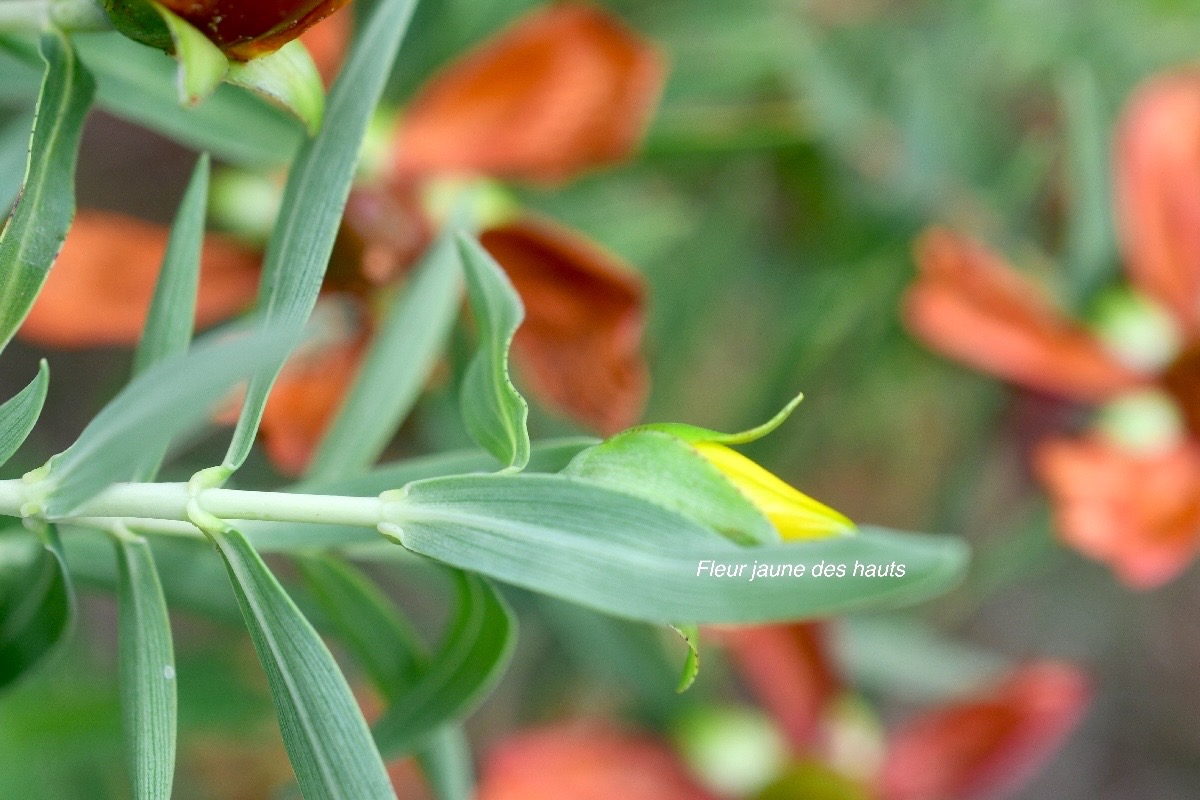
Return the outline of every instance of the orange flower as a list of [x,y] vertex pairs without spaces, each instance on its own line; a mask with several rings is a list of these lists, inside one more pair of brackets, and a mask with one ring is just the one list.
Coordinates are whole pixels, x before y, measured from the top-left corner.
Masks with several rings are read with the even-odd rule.
[[1065,539],[1080,552],[1110,565],[1127,584],[1137,588],[1152,588],[1177,576],[1194,556],[1200,544],[1195,533],[1200,529],[1200,445],[1187,441],[1163,453],[1133,454],[1095,435],[1080,441],[1060,439],[1043,444],[1037,454],[1037,471],[1055,502],[1059,527]]
[[[138,341],[146,318],[169,237],[168,229],[121,215],[96,211],[80,211],[53,269],[19,334],[24,340],[49,346],[69,348],[103,345],[131,345]],[[209,235],[205,242],[196,318],[198,326],[208,326],[250,306],[256,294],[260,256],[221,236]]]
[[587,170],[625,160],[637,144],[661,93],[665,72],[664,64],[654,47],[603,10],[581,2],[555,3],[532,13],[443,71],[418,94],[405,116],[395,148],[395,166],[399,174],[474,173],[546,183],[558,183]]
[[772,715],[798,755],[811,754],[819,749],[825,736],[830,708],[843,688],[829,655],[826,626],[818,623],[798,623],[788,625],[719,629],[718,635],[736,668],[761,702]]
[[331,15],[305,31],[300,38],[316,65],[326,87],[331,86],[348,51],[353,30],[354,19],[348,7]]
[[504,268],[526,306],[527,316],[514,341],[514,360],[536,395],[602,434],[611,435],[633,425],[640,416],[648,389],[648,374],[639,350],[644,329],[645,285],[639,276],[617,259],[571,231],[540,219],[527,218],[483,232],[481,243]]
[[238,0],[158,0],[166,7],[199,29],[230,57],[247,60],[275,51],[345,5],[350,0]]
[[623,731],[604,723],[558,725],[529,732],[506,741],[493,751],[485,761],[477,796],[478,800],[637,800],[716,800],[691,779],[675,755],[655,740]]
[[905,300],[905,318],[911,330],[933,348],[967,364],[1025,386],[1078,401],[1106,404],[1131,389],[1152,388],[1171,401],[1191,443],[1176,442],[1154,452],[1137,451],[1093,438],[1049,445],[1039,457],[1039,474],[1056,502],[1058,523],[1066,541],[1088,555],[1109,563],[1129,585],[1150,589],[1178,574],[1200,546],[1200,516],[1189,499],[1170,497],[1167,487],[1196,488],[1195,450],[1200,449],[1200,71],[1183,71],[1156,77],[1137,90],[1120,122],[1115,151],[1115,203],[1129,281],[1167,318],[1159,327],[1174,328],[1180,342],[1167,330],[1156,330],[1154,348],[1165,352],[1148,360],[1145,341],[1126,348],[1125,359],[1143,361],[1138,371],[1122,364],[1113,350],[1040,297],[1035,287],[987,250],[963,237],[936,229],[926,234],[917,245],[918,279]]
[[880,782],[881,800],[966,800],[1010,791],[1026,781],[1063,742],[1080,721],[1091,696],[1086,678],[1073,666],[1056,662],[1037,662],[1016,669],[1004,682],[985,696],[956,703],[926,713],[903,725],[893,736]]

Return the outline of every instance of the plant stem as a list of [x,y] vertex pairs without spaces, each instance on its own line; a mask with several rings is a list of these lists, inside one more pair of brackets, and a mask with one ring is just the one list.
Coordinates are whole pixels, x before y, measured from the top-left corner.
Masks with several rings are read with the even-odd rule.
[[[384,518],[384,501],[377,497],[355,497],[234,490],[217,488],[204,489],[193,495],[186,483],[118,483],[109,487],[74,511],[69,518],[57,521],[95,524],[103,520],[135,520],[134,526],[155,533],[156,523],[169,523],[162,532],[172,534],[184,533],[185,528],[177,523],[189,523],[188,504],[194,498],[202,510],[221,519],[330,524],[361,527],[376,527]],[[20,479],[0,482],[0,514],[20,517],[34,484]],[[146,521],[149,525],[143,526],[136,521]]]
[[0,31],[13,32],[35,32],[44,29],[50,21],[50,0],[0,0]]

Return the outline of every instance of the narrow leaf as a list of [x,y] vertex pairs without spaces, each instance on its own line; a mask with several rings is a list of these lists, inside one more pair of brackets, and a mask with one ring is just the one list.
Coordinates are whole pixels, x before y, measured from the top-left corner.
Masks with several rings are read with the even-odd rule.
[[54,458],[44,484],[49,490],[44,510],[51,516],[64,517],[111,483],[130,479],[141,467],[140,459],[147,453],[205,425],[214,407],[239,383],[265,364],[277,361],[295,343],[291,331],[260,328],[253,332],[243,331],[212,336],[185,355],[156,364],[135,378],[96,416],[70,448]]
[[[289,176],[278,220],[266,254],[258,307],[267,324],[279,324],[299,330],[314,308],[354,176],[360,147],[405,33],[415,5],[415,0],[381,0],[364,26],[330,96],[324,124],[316,137],[304,145]],[[268,395],[286,359],[281,357],[251,380],[224,466],[236,471],[248,456],[259,426]]]
[[155,2],[151,4],[159,14],[169,30],[174,44],[175,56],[178,61],[177,85],[180,104],[189,107],[198,105],[213,93],[230,70],[229,60],[215,44],[202,32],[161,4]]
[[177,696],[174,654],[170,621],[165,598],[150,547],[144,539],[123,532],[114,536],[119,573],[118,590],[121,695],[135,800],[170,800],[174,775],[177,721]]
[[38,374],[28,386],[15,396],[0,406],[0,465],[5,464],[24,442],[39,418],[48,391],[49,371],[47,362],[43,360],[40,364]]
[[26,317],[60,250],[75,213],[74,175],[84,120],[89,109],[94,89],[93,81],[82,65],[65,35],[55,30],[42,35],[41,50],[47,69],[39,99],[22,192],[12,216],[0,236],[0,350],[4,349]]
[[10,120],[0,131],[0,213],[7,217],[19,195],[24,178],[29,155],[30,132],[33,125],[33,117],[22,114]]
[[682,693],[688,690],[694,683],[700,671],[700,635],[698,626],[694,624],[686,625],[671,625],[672,629],[684,640],[688,649],[682,673],[676,688],[677,693]]
[[448,627],[442,643],[419,681],[396,699],[374,726],[374,734],[381,751],[390,758],[408,752],[425,737],[446,723],[466,716],[491,689],[502,674],[509,660],[515,640],[516,620],[501,596],[487,580],[477,574],[455,572],[457,599],[456,615]]
[[321,77],[308,51],[299,40],[295,40],[273,53],[242,63],[236,63],[231,66],[227,79],[230,83],[250,90],[292,113],[304,124],[310,135],[315,135],[319,130],[325,110],[325,94]]
[[453,240],[446,236],[432,248],[389,310],[346,400],[320,446],[309,473],[310,480],[320,480],[359,472],[370,466],[382,452],[418,399],[448,338],[459,308],[461,295],[461,267]]
[[226,527],[207,531],[225,562],[247,625],[269,683],[285,745],[305,800],[396,800],[384,766],[355,698],[325,644],[242,534]]
[[[135,376],[168,359],[186,353],[192,339],[201,263],[210,169],[210,158],[205,154],[198,162],[176,217],[146,322],[134,361]],[[169,443],[164,443],[142,459],[142,466],[132,478],[142,481],[152,480],[157,473]]]
[[[451,565],[620,617],[662,623],[749,623],[814,618],[868,608],[918,602],[948,590],[960,580],[966,564],[966,548],[959,540],[862,528],[858,535],[745,547],[738,546],[711,529],[643,499],[565,476],[533,475],[455,476],[416,482],[403,491],[389,494],[389,520],[380,530],[412,551]],[[740,576],[715,575],[711,566],[742,567]],[[830,565],[843,569],[841,577],[813,573]],[[775,570],[775,576],[750,578],[757,566]],[[871,574],[854,574],[857,564],[874,566]],[[894,564],[904,567],[883,577],[875,573]]]
[[62,641],[74,618],[74,596],[57,534],[52,526],[48,525],[42,542],[24,530],[16,529],[0,532],[0,689],[6,689],[41,662]]
[[512,383],[509,374],[509,353],[514,335],[525,315],[521,300],[503,270],[478,242],[461,235],[458,242],[466,277],[468,294],[480,341],[478,349],[467,368],[461,386],[461,412],[468,431],[474,440],[510,469],[522,470],[528,462],[530,447],[527,425],[528,405]]

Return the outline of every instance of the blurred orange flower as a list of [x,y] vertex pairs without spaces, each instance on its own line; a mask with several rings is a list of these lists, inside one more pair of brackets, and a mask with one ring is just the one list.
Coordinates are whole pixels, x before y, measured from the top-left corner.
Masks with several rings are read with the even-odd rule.
[[[869,767],[867,775],[846,775],[865,782],[870,794],[880,800],[973,800],[1018,788],[1053,755],[1080,721],[1090,700],[1089,682],[1079,668],[1052,660],[1020,665],[994,687],[923,713],[890,732],[884,757],[876,772],[858,759],[853,768]],[[832,744],[838,721],[835,704],[844,689],[827,649],[831,630],[825,623],[798,624],[719,630],[720,639],[742,677],[788,737],[795,757],[807,764],[813,759],[837,761]]]
[[555,725],[528,732],[507,740],[489,754],[482,767],[477,800],[677,800],[716,800],[713,796],[695,783],[674,753],[654,739],[621,730],[606,722]]
[[1200,517],[1187,497],[1171,497],[1171,491],[1200,487],[1200,463],[1194,453],[1200,445],[1200,71],[1179,71],[1151,79],[1134,94],[1120,122],[1115,150],[1115,204],[1129,282],[1164,315],[1166,330],[1154,333],[1166,355],[1155,360],[1139,342],[1132,357],[1061,313],[1025,278],[984,247],[960,235],[936,229],[925,234],[915,247],[920,276],[905,299],[904,315],[909,328],[928,345],[957,360],[1029,388],[1094,405],[1122,400],[1132,390],[1152,389],[1166,399],[1190,441],[1155,442],[1153,447],[1136,447],[1095,434],[1082,443],[1058,442],[1041,449],[1038,472],[1056,502],[1058,523],[1065,540],[1085,554],[1110,564],[1125,582],[1137,588],[1152,588],[1174,577],[1186,567],[1200,545]]
[[658,102],[666,73],[663,61],[654,48],[609,13],[585,3],[571,2],[551,4],[526,16],[437,75],[420,91],[407,111],[394,148],[394,165],[401,175],[476,173],[543,183],[560,183],[585,171],[624,160],[637,145]]
[[[664,79],[664,66],[655,49],[606,12],[585,4],[560,3],[535,11],[434,78],[412,106],[393,145],[391,174],[352,191],[323,291],[348,293],[363,300],[362,328],[347,342],[297,360],[280,376],[260,426],[268,454],[277,467],[291,475],[303,471],[350,386],[373,324],[369,313],[375,293],[402,280],[432,239],[437,224],[422,201],[422,184],[443,170],[466,170],[537,181],[559,180],[630,156],[655,107]],[[647,370],[640,352],[645,316],[645,283],[629,266],[569,229],[526,214],[497,222],[482,232],[481,241],[506,270],[526,305],[526,321],[515,341],[514,361],[535,394],[550,407],[605,435],[635,424],[648,392]],[[55,347],[136,343],[168,235],[165,229],[130,220],[82,215],[22,336]],[[254,298],[258,256],[211,236],[198,317],[205,325],[245,309]],[[350,16],[343,12],[305,34],[327,81],[335,72],[352,30]],[[433,159],[429,149],[435,142],[449,146]]]

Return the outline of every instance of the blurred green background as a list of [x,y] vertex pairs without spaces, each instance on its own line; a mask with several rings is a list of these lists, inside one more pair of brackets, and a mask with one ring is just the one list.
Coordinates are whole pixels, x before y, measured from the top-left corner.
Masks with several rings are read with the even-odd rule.
[[[970,577],[956,593],[911,613],[845,624],[843,656],[861,688],[889,720],[969,678],[991,660],[1056,654],[1079,662],[1095,675],[1099,691],[1088,720],[1059,758],[1018,796],[1064,800],[1193,798],[1200,783],[1200,581],[1194,569],[1160,591],[1138,595],[1055,541],[1044,500],[1028,475],[1027,450],[1040,434],[1071,420],[1074,411],[1044,397],[1014,391],[942,361],[911,340],[898,322],[898,299],[912,278],[911,241],[931,222],[950,223],[991,241],[1057,286],[1064,301],[1082,311],[1118,266],[1109,195],[1109,136],[1122,103],[1142,78],[1200,53],[1200,3],[1177,0],[843,0],[703,2],[604,3],[663,47],[672,65],[665,100],[637,161],[552,191],[522,190],[521,201],[590,234],[644,272],[653,287],[648,349],[655,381],[648,417],[736,430],[768,417],[799,389],[808,397],[788,425],[747,452],[806,491],[863,522],[964,535],[977,551]],[[731,700],[720,660],[712,658],[691,694],[674,698],[669,654],[655,635],[580,611],[516,596],[526,615],[518,657],[500,690],[470,726],[480,744],[521,724],[576,710],[613,710],[668,727],[682,709]],[[0,797],[35,800],[125,798],[111,601],[89,593],[73,648],[0,702]],[[285,776],[265,689],[244,631],[184,613],[177,631],[186,757],[176,791],[179,798],[256,798]],[[96,112],[89,123],[80,175],[80,203],[165,221],[182,192],[193,155],[145,131]],[[390,92],[401,102],[432,70],[535,3],[494,0],[423,0]],[[127,375],[127,352],[50,353],[54,371],[74,379],[53,383],[46,414],[14,475],[67,444]],[[408,425],[400,454],[462,442],[448,398],[433,395]],[[0,384],[10,394],[42,353],[14,346]],[[436,597],[392,578],[419,618],[436,619]],[[565,432],[564,422],[536,415],[534,438]],[[232,742],[261,742],[263,759],[240,758]],[[19,86],[0,95],[14,113],[26,107]],[[213,462],[203,445],[177,472]]]

